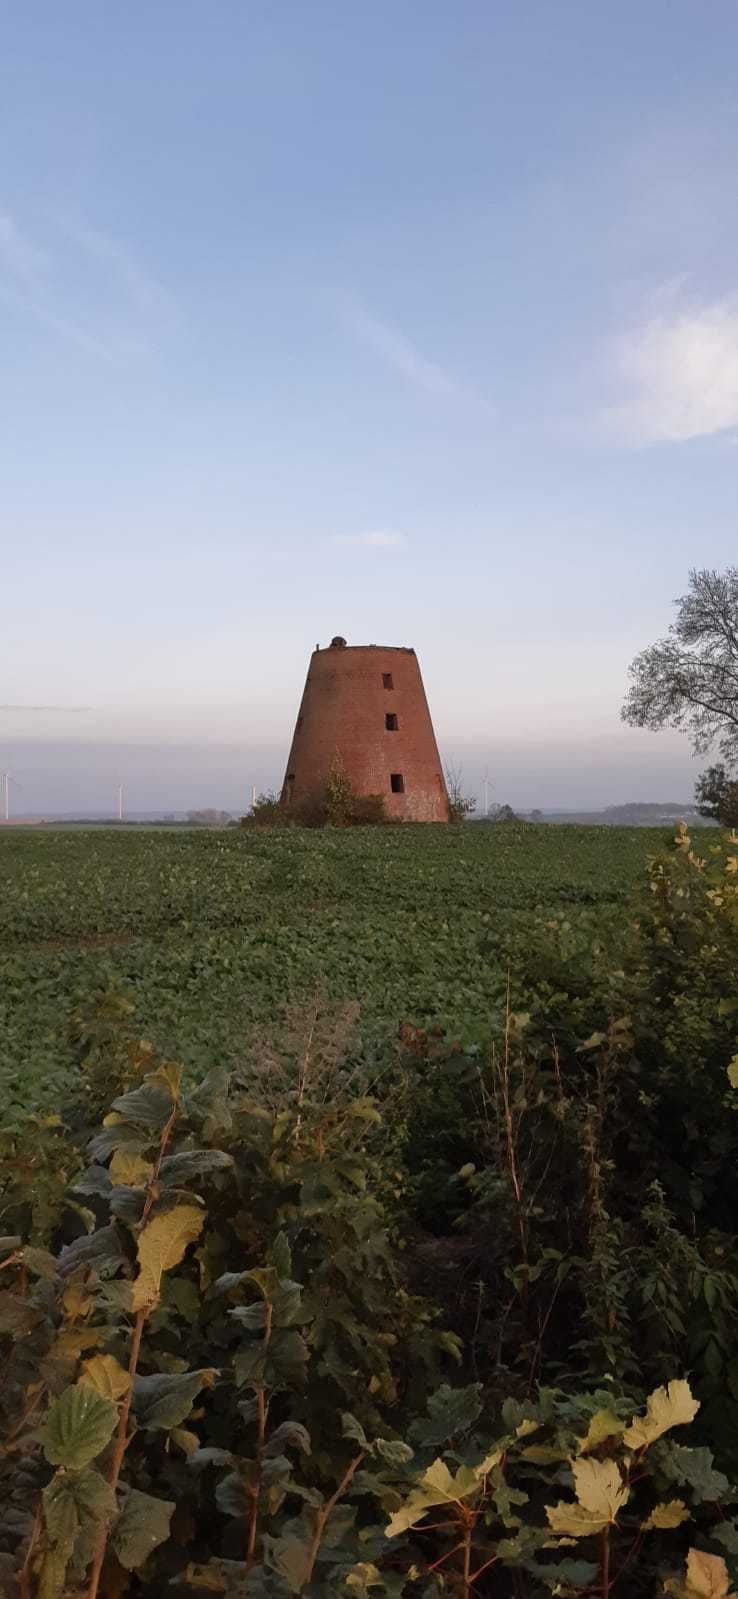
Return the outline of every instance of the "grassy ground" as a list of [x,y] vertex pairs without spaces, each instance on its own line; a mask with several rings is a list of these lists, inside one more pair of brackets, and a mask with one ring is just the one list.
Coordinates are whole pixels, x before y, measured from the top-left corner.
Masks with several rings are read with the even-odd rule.
[[523,940],[533,924],[555,917],[585,935],[616,936],[629,895],[651,856],[672,836],[661,830],[510,825],[311,832],[10,830],[0,835],[0,1115],[28,1105],[55,1106],[72,1065],[69,1025],[72,1010],[115,976],[135,1003],[134,1029],[196,1071],[240,1058],[255,1025],[272,1025],[288,1005],[319,990],[330,1000],[358,999],[365,1050],[384,1048],[402,1020],[439,1023],[468,1040],[482,1038],[497,1021],[504,998],[505,970],[489,953],[502,933]]

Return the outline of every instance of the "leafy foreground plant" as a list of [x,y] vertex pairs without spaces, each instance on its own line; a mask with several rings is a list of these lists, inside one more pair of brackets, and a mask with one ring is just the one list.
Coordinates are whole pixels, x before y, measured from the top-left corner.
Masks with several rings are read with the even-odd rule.
[[[333,1279],[342,1225],[366,1275],[370,1266],[349,1196],[359,1179],[361,1141],[346,1155],[348,1115],[325,1105],[316,1120],[304,1083],[292,1111],[259,1115],[218,1077],[183,1098],[179,1068],[164,1064],[120,1098],[87,1149],[92,1162],[74,1186],[87,1202],[89,1231],[55,1255],[11,1237],[0,1242],[0,1263],[10,1286],[0,1296],[6,1377],[0,1396],[0,1584],[18,1599],[111,1599],[129,1592],[154,1596],[173,1585],[232,1598],[332,1594],[434,1592],[451,1583],[463,1592],[608,1594],[626,1570],[634,1591],[649,1592],[668,1555],[662,1542],[693,1517],[702,1539],[738,1550],[738,1529],[719,1507],[734,1496],[708,1453],[668,1442],[666,1432],[691,1420],[697,1407],[684,1381],[652,1394],[644,1417],[632,1417],[633,1402],[598,1392],[573,1398],[545,1389],[535,1403],[505,1405],[500,1433],[485,1416],[481,1388],[438,1388],[403,1440],[398,1368],[408,1360],[407,1306],[392,1334],[383,1333],[370,1293],[361,1303],[381,1354],[371,1377],[371,1339],[349,1314],[360,1293],[346,1258]],[[681,1594],[728,1593],[728,1577],[719,1552],[691,1552]],[[242,1152],[265,1161],[259,1185],[244,1208],[249,1176]],[[312,1264],[306,1293],[293,1276],[293,1250]],[[372,1107],[362,1098],[354,1121],[372,1126]],[[374,1266],[373,1285],[383,1284],[390,1321],[389,1285]],[[282,1200],[275,1206],[267,1175],[268,1163]],[[394,1368],[386,1355],[395,1338],[399,1353]],[[347,1328],[342,1357],[336,1323]],[[585,1558],[563,1553],[581,1542]],[[207,1182],[210,1215],[199,1190]]]

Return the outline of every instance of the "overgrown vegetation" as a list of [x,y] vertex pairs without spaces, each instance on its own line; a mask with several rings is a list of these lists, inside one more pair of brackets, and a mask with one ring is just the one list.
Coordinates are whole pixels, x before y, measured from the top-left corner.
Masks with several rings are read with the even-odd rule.
[[288,794],[281,798],[271,792],[258,796],[247,815],[242,818],[242,827],[305,827],[309,828],[375,826],[386,824],[389,820],[382,794],[360,795],[355,791],[340,762],[336,761],[332,766],[327,780],[321,792],[300,801],[295,800]]
[[357,1005],[313,998],[249,1034],[238,1057],[198,1081],[136,1035],[134,1002],[114,983],[81,998],[67,1024],[76,1065],[67,1071],[65,1099],[7,1130],[2,1173],[0,1340],[5,1366],[0,1412],[0,1584],[19,1599],[184,1593],[236,1596],[411,1595],[727,1595],[738,1574],[738,1378],[733,1331],[738,1315],[738,837],[706,834],[697,846],[683,828],[669,852],[661,853],[605,937],[582,896],[529,918],[482,921],[477,932],[478,961],[503,977],[498,1019],[477,1047],[417,1021],[403,1023],[396,1046],[367,1045]]

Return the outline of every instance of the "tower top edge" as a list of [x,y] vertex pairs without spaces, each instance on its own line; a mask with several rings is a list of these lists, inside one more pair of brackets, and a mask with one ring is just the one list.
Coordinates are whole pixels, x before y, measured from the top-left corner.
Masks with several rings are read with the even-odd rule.
[[416,654],[413,646],[403,646],[376,644],[367,644],[349,645],[342,639],[340,642],[334,641],[324,646],[316,645],[313,654],[337,653],[339,649],[342,655],[349,653],[365,653],[371,651],[399,654]]

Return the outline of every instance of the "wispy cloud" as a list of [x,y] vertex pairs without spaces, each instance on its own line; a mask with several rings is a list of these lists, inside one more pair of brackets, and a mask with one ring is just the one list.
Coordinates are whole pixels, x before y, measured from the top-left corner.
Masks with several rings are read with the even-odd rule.
[[27,289],[35,289],[44,273],[47,265],[47,256],[25,234],[14,219],[7,212],[0,212],[0,269]]
[[357,299],[350,298],[343,301],[346,320],[354,334],[366,345],[380,355],[389,366],[415,388],[436,397],[459,399],[480,398],[473,389],[451,374],[441,365],[422,354],[404,331],[380,318]]
[[[141,269],[126,246],[96,229],[57,218],[49,250],[41,248],[13,216],[0,209],[0,299],[17,311],[23,311],[61,338],[96,359],[117,365],[148,353],[150,332],[174,306],[166,291]],[[96,276],[86,281],[80,272],[81,252],[98,264]],[[84,290],[84,317],[77,316],[74,300],[79,300]]]
[[334,545],[359,547],[375,549],[396,549],[404,546],[407,542],[404,535],[395,531],[378,529],[350,535],[335,535],[332,541]]
[[624,397],[600,413],[597,432],[634,446],[691,440],[738,428],[738,293],[704,303],[685,303],[681,283],[667,285],[639,326],[617,340],[612,351],[612,371]]
[[173,310],[173,299],[160,283],[140,265],[126,244],[85,222],[74,221],[66,216],[60,219],[60,225],[68,237],[91,257],[109,268],[112,274],[125,288],[136,305],[145,313]]

